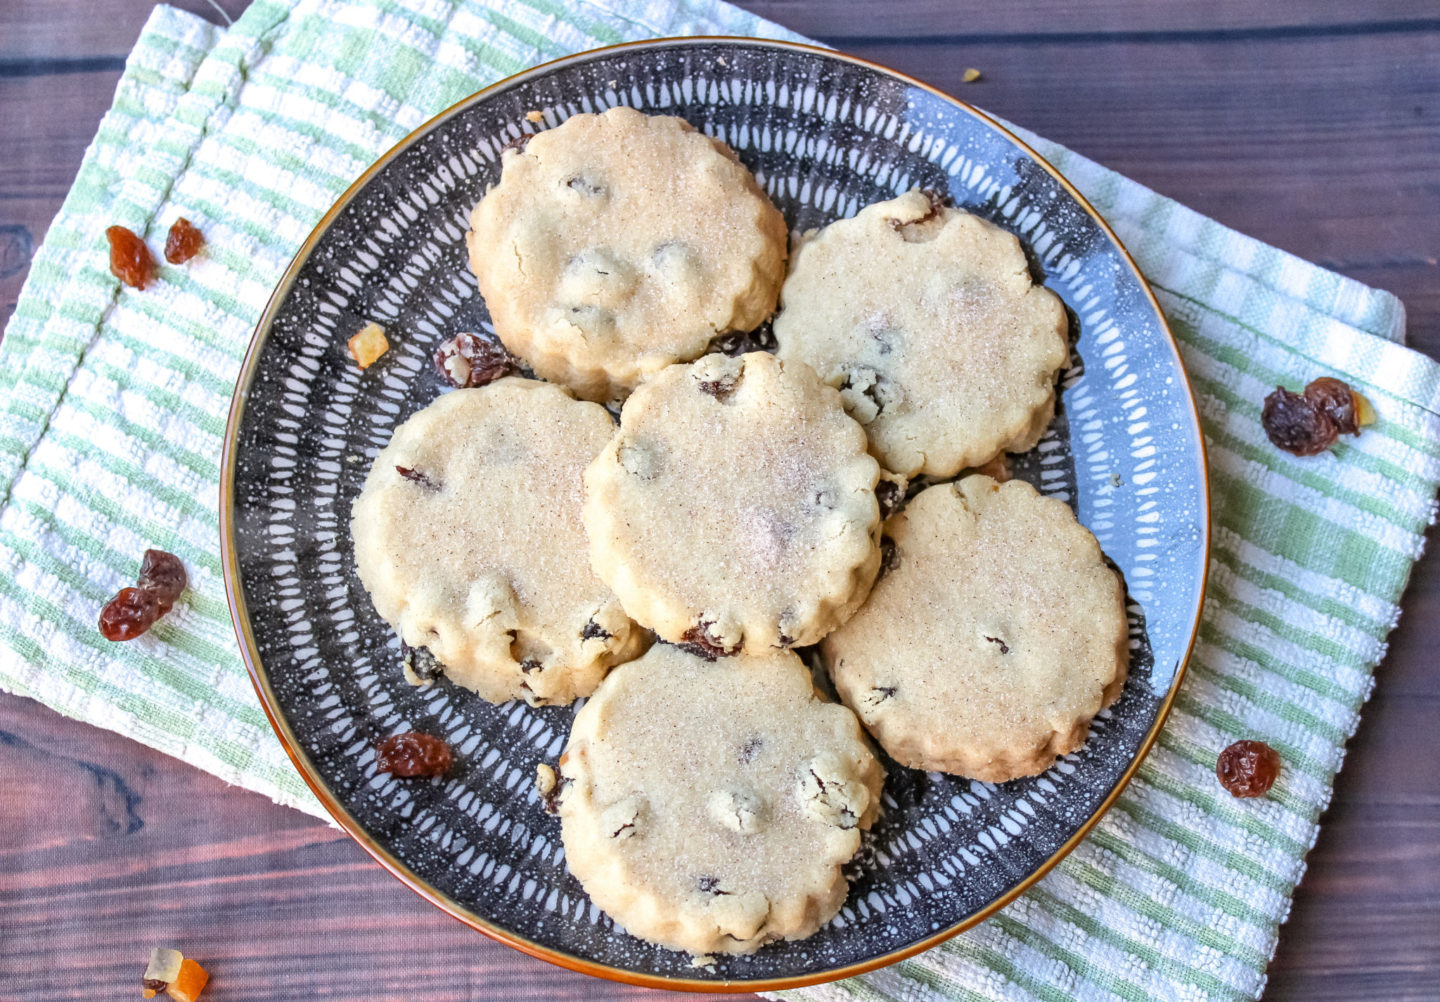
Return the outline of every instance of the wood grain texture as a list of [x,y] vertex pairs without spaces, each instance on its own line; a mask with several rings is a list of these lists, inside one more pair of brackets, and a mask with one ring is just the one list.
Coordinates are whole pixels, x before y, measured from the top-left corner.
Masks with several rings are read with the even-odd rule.
[[[1062,143],[1254,236],[1401,296],[1408,308],[1410,344],[1440,358],[1440,10],[1429,0],[1288,0],[1195,4],[1149,0],[1043,0],[1021,5],[948,0],[742,0],[741,6],[866,58],[894,66]],[[114,735],[67,720],[27,700],[4,696],[0,712],[0,999],[17,998],[41,970],[50,972],[38,998],[127,998],[151,945],[171,942],[207,961],[215,976],[207,999],[640,999],[660,996],[567,973],[484,940],[410,894],[338,831]],[[1266,1000],[1440,999],[1440,698],[1440,558],[1431,555],[1418,564],[1396,630],[1273,962]],[[28,258],[63,198],[152,0],[8,0],[0,8],[0,237],[0,320],[12,311]],[[978,84],[960,80],[971,65],[985,74]],[[183,8],[206,13],[206,0],[183,0]],[[233,16],[246,0],[217,0]]]

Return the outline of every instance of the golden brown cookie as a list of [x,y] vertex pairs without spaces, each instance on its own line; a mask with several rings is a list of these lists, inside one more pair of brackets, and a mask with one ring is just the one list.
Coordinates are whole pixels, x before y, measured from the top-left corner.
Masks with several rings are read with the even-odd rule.
[[566,703],[591,692],[610,666],[638,655],[646,645],[645,633],[628,618],[613,594],[591,571],[581,519],[583,470],[613,435],[613,423],[600,405],[575,400],[560,387],[510,376],[484,387],[447,393],[403,423],[376,459],[351,515],[357,569],[379,612],[408,646],[425,649],[449,679],[496,703],[519,697],[532,704]]
[[598,115],[581,114],[505,153],[501,181],[475,207],[467,240],[471,264],[500,339],[544,378],[566,385],[582,398],[603,401],[623,396],[642,379],[669,364],[698,357],[717,334],[753,328],[773,312],[784,271],[787,232],[784,220],[730,149],[675,117],[645,115],[623,106]]
[[848,412],[865,426],[874,452],[886,467],[906,475],[952,476],[963,468],[981,465],[1003,451],[1020,452],[1035,446],[1053,414],[1056,377],[1068,357],[1067,320],[1061,301],[1047,289],[1032,284],[1025,256],[1016,237],[974,215],[943,205],[925,193],[917,191],[869,207],[806,238],[796,250],[774,327],[780,358],[805,361],[842,394]]
[[859,613],[822,642],[822,651],[838,692],[890,755],[903,765],[995,782],[1037,774],[1084,743],[1092,717],[1119,696],[1128,668],[1128,627],[1121,582],[1104,561],[1099,545],[1062,501],[1044,498],[1022,480],[1000,484],[982,475],[924,490],[884,527],[894,547],[886,569]]
[[735,358],[714,354],[687,365],[670,366],[641,385],[623,406],[618,434],[587,469],[584,515],[593,566],[632,617],[670,641],[690,643],[714,655],[810,645],[847,618],[864,598],[879,566],[877,484],[880,468],[865,450],[864,432],[842,409],[837,392],[821,383],[804,363],[785,363],[758,351]]
[[750,953],[768,941],[807,937],[836,914],[848,889],[841,867],[851,859],[878,811],[883,775],[849,709],[820,700],[805,666],[790,651],[706,661],[674,646],[656,645],[646,656],[614,670],[575,717],[556,792],[568,867],[598,906],[635,936],[675,949],[698,953]]

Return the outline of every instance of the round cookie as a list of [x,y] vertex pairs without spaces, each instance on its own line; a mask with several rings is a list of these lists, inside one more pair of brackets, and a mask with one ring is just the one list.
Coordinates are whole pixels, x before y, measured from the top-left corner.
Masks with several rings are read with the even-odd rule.
[[1059,757],[1083,746],[1092,717],[1119,696],[1128,668],[1128,627],[1121,581],[1105,563],[1099,545],[1062,501],[1044,498],[1023,481],[1000,482],[978,475],[925,489],[885,525],[895,548],[867,603],[848,623],[822,641],[822,652],[839,694],[893,758],[909,767],[947,772],[994,783],[1043,772]]
[[699,357],[718,333],[754,328],[773,312],[784,273],[788,229],[782,217],[730,149],[676,117],[646,115],[618,106],[599,115],[580,114],[504,153],[501,181],[475,206],[467,239],[470,261],[500,339],[545,378],[566,385],[582,398],[605,401],[622,395],[664,365]]
[[847,410],[866,427],[873,451],[886,467],[906,475],[953,476],[963,468],[984,464],[1003,451],[1020,452],[1034,447],[1053,415],[1056,375],[1068,358],[1067,319],[1061,301],[1047,289],[1032,284],[1025,255],[1015,236],[973,215],[941,204],[926,192],[916,191],[870,206],[809,236],[796,248],[774,327],[780,358],[805,361],[829,384],[840,388]]
[[646,635],[626,615],[615,597],[590,569],[581,517],[583,470],[614,433],[610,417],[599,405],[574,400],[562,388],[509,376],[482,388],[458,390],[444,395],[403,423],[376,459],[351,513],[357,570],[378,611],[408,646],[425,648],[452,681],[495,703],[519,697],[534,705],[564,703],[589,694],[611,666],[643,651]]
[[567,865],[597,905],[634,935],[673,949],[701,953],[749,953],[770,941],[807,937],[836,914],[848,890],[841,867],[852,858],[878,811],[883,774],[850,710],[817,697],[808,670],[791,651],[707,661],[674,646],[656,645],[643,657],[614,670],[576,716],[561,764],[557,798]]
[[618,434],[586,470],[584,518],[592,564],[632,617],[672,642],[690,644],[710,656],[810,645],[845,620],[864,599],[879,567],[877,485],[879,466],[866,452],[863,429],[844,413],[836,390],[821,384],[809,367],[757,351],[734,358],[714,353],[688,365],[671,366],[642,384],[623,406]]

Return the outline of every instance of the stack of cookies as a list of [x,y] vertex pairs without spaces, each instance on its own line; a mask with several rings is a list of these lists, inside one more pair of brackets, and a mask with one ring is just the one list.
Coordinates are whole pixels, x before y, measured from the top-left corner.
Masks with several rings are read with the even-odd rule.
[[[865,732],[900,765],[998,782],[1042,772],[1084,742],[1092,716],[1119,696],[1129,659],[1122,584],[1068,507],[1022,483],[966,472],[1035,446],[1054,413],[1056,376],[1069,355],[1063,304],[1033,280],[1017,238],[924,192],[910,192],[788,243],[786,222],[732,151],[678,119],[619,109],[576,117],[506,152],[501,180],[473,211],[469,260],[503,346],[541,378],[506,377],[446,394],[402,424],[375,463],[352,513],[357,569],[378,610],[412,652],[404,670],[419,685],[441,675],[489,700],[563,705],[583,697],[558,774],[542,766],[541,789],[560,814],[568,866],[597,904],[634,935],[679,951],[740,953],[813,933],[838,912],[848,888],[842,870],[878,813],[884,774]],[[770,318],[776,351],[710,352]],[[842,704],[824,698],[794,648],[817,649]]]

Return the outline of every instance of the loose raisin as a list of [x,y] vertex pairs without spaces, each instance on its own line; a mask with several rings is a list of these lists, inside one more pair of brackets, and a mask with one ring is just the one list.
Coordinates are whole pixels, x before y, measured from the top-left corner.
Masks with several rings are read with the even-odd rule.
[[110,226],[106,231],[110,249],[110,271],[125,285],[143,290],[154,275],[156,266],[154,259],[144,241],[132,231],[123,226]]
[[1221,786],[1237,798],[1253,798],[1262,796],[1268,792],[1278,776],[1281,766],[1281,759],[1276,751],[1263,742],[1250,740],[1242,740],[1232,744],[1222,751],[1217,759],[1216,772]]
[[126,641],[142,635],[163,615],[169,611],[186,587],[187,577],[183,564],[174,554],[152,549],[145,552],[136,586],[124,588],[101,610],[99,625],[102,635],[110,641]]
[[452,755],[449,746],[441,738],[418,732],[408,732],[387,737],[377,745],[377,765],[380,770],[403,778],[441,776],[448,772],[452,763]]
[[484,386],[508,373],[513,368],[513,361],[504,346],[474,333],[460,333],[440,343],[434,355],[434,366],[441,377],[457,388],[472,388]]
[[204,243],[204,239],[200,231],[185,218],[181,216],[171,227],[168,232],[164,253],[166,260],[172,264],[182,264],[194,257]]
[[144,555],[137,583],[139,588],[151,591],[158,601],[162,615],[170,610],[187,585],[188,579],[184,565],[175,555],[156,549],[147,549]]
[[1325,410],[1307,396],[1296,394],[1277,386],[1276,390],[1265,398],[1262,414],[1262,424],[1271,442],[1279,448],[1298,456],[1308,456],[1317,454],[1332,446],[1340,432],[1335,422]]
[[145,588],[127,587],[122,589],[102,609],[99,619],[99,628],[103,637],[112,642],[128,641],[145,633],[161,616],[160,602],[154,592]]
[[1359,431],[1355,394],[1349,385],[1340,380],[1329,377],[1320,377],[1306,386],[1303,396],[1326,414],[1336,427],[1338,433],[1359,436]]

